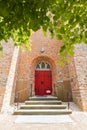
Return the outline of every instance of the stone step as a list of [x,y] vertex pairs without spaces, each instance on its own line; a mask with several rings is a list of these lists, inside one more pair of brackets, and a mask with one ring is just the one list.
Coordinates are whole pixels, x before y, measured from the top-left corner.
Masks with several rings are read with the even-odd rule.
[[22,105],[21,104],[20,109],[65,109],[66,107],[66,105]]
[[25,105],[21,105],[19,110],[16,110],[14,113],[14,115],[56,115],[71,114],[72,112],[71,110],[67,110],[66,107],[66,105],[62,105],[62,101],[57,100],[57,97],[49,96],[42,96],[44,97],[40,96],[33,96],[35,97],[30,97],[29,100],[25,101]]
[[52,96],[32,96],[34,97],[29,97],[29,100],[57,100],[59,98]]
[[31,110],[23,110],[21,109],[16,111],[15,110],[14,115],[61,115],[65,114],[63,115],[67,114],[71,114],[73,112],[71,110],[63,109],[65,110],[61,109],[62,110],[56,109],[45,109]]
[[25,104],[33,104],[31,105],[38,104],[62,104],[62,102],[57,100],[51,101],[52,100],[45,101],[47,100],[41,101],[43,100],[39,101],[25,101]]

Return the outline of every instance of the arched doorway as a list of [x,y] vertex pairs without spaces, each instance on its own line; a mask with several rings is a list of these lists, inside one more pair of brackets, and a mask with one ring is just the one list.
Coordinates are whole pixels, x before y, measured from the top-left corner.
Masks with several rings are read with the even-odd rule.
[[35,73],[35,95],[41,96],[40,95],[42,96],[47,95],[51,95],[52,93],[52,73],[50,64],[47,63],[47,62],[41,61],[43,62],[39,62],[36,66]]

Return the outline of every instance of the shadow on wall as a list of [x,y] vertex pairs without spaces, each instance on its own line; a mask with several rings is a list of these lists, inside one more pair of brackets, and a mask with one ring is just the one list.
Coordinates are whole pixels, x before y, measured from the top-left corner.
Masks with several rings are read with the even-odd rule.
[[74,100],[72,98],[72,93],[71,88],[70,81],[65,81],[61,83],[58,83],[56,87],[57,87],[56,90],[57,88],[57,93],[58,99],[64,101],[62,102],[67,102],[69,100],[70,101]]
[[23,102],[29,98],[30,93],[31,89],[30,91],[30,85],[28,80],[26,81],[22,81],[20,80],[16,82],[16,89],[15,102]]

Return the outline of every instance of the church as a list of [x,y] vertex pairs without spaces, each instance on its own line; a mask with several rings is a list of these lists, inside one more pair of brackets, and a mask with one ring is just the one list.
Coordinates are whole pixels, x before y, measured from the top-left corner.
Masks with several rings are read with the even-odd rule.
[[38,31],[33,33],[31,36],[31,43],[32,41],[31,47],[31,51],[23,50],[22,50],[18,47],[14,47],[14,44],[12,40],[9,40],[8,43],[3,43],[3,52],[0,52],[0,111],[5,111],[10,108],[10,106],[16,102],[25,102],[29,97],[36,96],[42,96],[40,97],[49,96],[54,96],[58,97],[58,100],[60,100],[64,102],[73,102],[77,104],[81,109],[83,111],[87,111],[87,47],[84,43],[75,45],[75,52],[74,56],[70,58],[70,63],[65,63],[64,67],[59,64],[60,58],[60,49],[63,43],[55,38],[52,39],[48,33],[46,37],[45,37],[42,30],[38,30]]

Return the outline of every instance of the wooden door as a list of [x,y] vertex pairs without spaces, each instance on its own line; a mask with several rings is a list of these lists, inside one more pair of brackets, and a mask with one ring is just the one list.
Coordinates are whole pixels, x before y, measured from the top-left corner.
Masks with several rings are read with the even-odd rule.
[[42,70],[38,71],[39,70],[35,71],[35,95],[51,95],[52,93],[52,72],[50,71],[42,71],[44,70],[40,71]]

